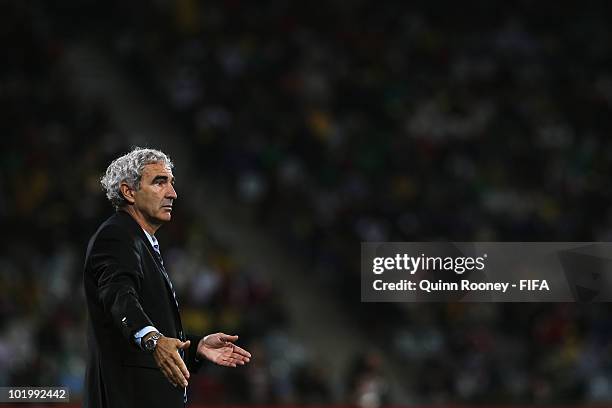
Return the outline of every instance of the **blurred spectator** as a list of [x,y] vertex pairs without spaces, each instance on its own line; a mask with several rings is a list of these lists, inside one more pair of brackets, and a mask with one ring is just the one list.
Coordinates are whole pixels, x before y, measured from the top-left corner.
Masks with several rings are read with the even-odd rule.
[[347,386],[348,396],[348,401],[353,404],[362,408],[375,408],[390,404],[389,385],[385,373],[382,356],[376,351],[369,351],[358,357],[354,360],[348,374],[348,382]]

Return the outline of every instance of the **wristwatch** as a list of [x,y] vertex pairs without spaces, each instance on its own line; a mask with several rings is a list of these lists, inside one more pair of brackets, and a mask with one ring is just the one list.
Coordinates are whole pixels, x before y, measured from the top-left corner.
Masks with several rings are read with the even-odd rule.
[[153,333],[148,339],[144,341],[143,346],[143,348],[146,352],[153,353],[156,348],[158,340],[163,336],[158,332],[153,332]]

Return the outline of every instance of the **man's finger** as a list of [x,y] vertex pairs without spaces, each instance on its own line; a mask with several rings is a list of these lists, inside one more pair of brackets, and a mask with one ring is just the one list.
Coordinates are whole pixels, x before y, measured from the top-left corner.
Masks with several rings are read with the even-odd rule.
[[236,364],[231,360],[233,359],[228,358],[224,358],[221,360],[221,364],[225,366],[234,367],[236,367]]
[[250,358],[251,356],[251,354],[247,351],[240,347],[236,345],[233,345],[233,352],[241,355],[245,357]]
[[242,355],[236,353],[232,353],[229,357],[237,361],[244,362],[249,362],[250,360],[249,358]]
[[174,364],[170,361],[169,360],[168,365],[172,373],[172,377],[175,382],[180,385],[184,387],[188,386],[187,385],[187,381],[180,368],[175,364]]
[[222,342],[234,342],[238,339],[238,335],[229,335],[222,333],[220,333],[219,340]]
[[232,363],[238,365],[244,365],[245,363],[244,361],[238,358],[230,357],[229,360]]
[[177,383],[178,384],[184,387],[185,387],[189,384],[188,383],[187,379],[182,370],[180,366],[176,365],[171,365],[171,368],[174,375],[174,377]]
[[172,372],[168,363],[164,361],[161,367],[161,369],[163,373],[171,384],[176,387],[176,381],[174,380]]
[[163,366],[164,370],[168,377],[170,381],[176,388],[177,384],[183,384],[183,380],[182,375],[172,360],[173,359],[168,359],[163,361]]
[[[178,353],[178,352],[174,353],[173,354],[173,358],[177,366],[178,366],[182,373],[185,378],[185,379],[189,379],[190,375],[190,374],[183,360]],[[178,341],[177,348],[180,349],[188,349],[190,345],[190,340],[188,340],[184,342]]]
[[167,367],[166,361],[157,357],[157,355],[155,355],[155,360],[158,366],[158,367],[162,373],[170,383],[174,386],[176,386],[171,377],[171,373]]
[[173,355],[174,359],[177,367],[178,367],[185,379],[187,379],[191,376],[184,362],[178,354],[178,352]]

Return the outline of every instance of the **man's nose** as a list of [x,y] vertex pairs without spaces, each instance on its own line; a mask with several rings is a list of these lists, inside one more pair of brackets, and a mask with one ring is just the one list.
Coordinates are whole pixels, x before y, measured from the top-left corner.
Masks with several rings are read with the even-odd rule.
[[178,196],[174,187],[172,184],[169,184],[169,189],[168,189],[166,194],[166,198],[169,198],[176,199]]

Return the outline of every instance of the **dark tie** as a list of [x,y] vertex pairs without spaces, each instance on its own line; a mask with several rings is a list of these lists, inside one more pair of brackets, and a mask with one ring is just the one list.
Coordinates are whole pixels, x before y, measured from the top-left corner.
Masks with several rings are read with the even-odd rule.
[[159,244],[157,242],[153,245],[154,251],[155,249],[155,254],[162,267],[161,269],[171,289],[177,308],[178,308],[178,303],[175,291],[174,292],[173,286],[165,269],[159,248]]
[[[178,303],[174,289],[167,273],[164,266],[163,261],[157,240],[153,245],[154,251],[155,249],[155,254],[162,267],[161,269],[172,291],[173,296],[178,309]],[[187,390],[185,386],[184,393],[184,405],[187,401]],[[180,348],[179,353],[182,359],[184,360],[184,350]],[[180,340],[183,341],[183,339]]]

